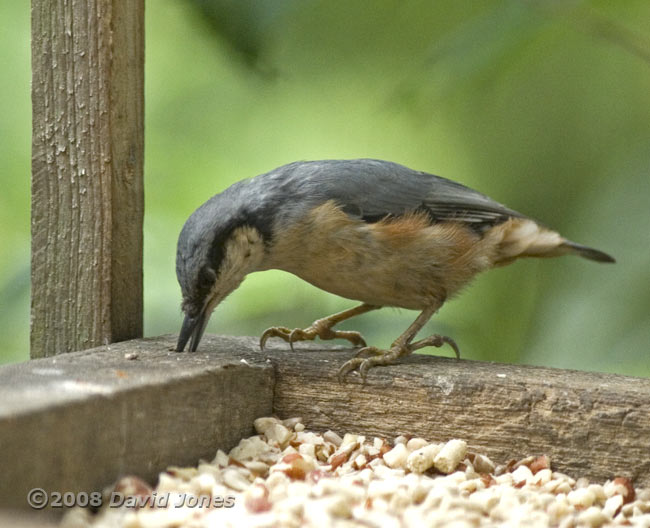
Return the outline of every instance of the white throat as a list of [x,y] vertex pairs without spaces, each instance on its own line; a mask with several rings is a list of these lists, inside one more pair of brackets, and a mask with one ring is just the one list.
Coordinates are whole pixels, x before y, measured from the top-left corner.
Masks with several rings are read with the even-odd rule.
[[218,277],[211,292],[207,308],[211,311],[242,283],[247,274],[260,269],[264,256],[264,242],[259,232],[251,226],[242,226],[234,230],[224,247],[224,257],[218,272]]

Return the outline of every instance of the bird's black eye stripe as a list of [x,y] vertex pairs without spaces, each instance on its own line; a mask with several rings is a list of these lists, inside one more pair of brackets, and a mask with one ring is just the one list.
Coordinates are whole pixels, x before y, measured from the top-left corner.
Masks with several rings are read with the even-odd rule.
[[[218,233],[212,241],[208,255],[209,267],[212,271],[212,275],[211,280],[214,281],[218,275],[222,262],[225,256],[225,245],[235,228],[235,226],[231,224],[228,228],[217,232]],[[209,278],[206,274],[206,278]]]

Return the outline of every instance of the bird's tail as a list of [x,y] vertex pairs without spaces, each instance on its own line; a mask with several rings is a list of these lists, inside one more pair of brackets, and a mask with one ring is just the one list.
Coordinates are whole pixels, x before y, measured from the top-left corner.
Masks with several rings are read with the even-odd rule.
[[511,219],[504,223],[494,227],[489,234],[496,242],[496,252],[495,265],[503,265],[521,257],[552,257],[573,254],[595,261],[612,263],[616,260],[606,253],[599,250],[575,243],[563,237],[556,232],[538,224],[531,219]]
[[567,240],[565,240],[561,245],[569,250],[569,253],[575,254],[587,259],[599,262],[610,263],[615,263],[616,261],[614,257],[602,251],[589,247]]

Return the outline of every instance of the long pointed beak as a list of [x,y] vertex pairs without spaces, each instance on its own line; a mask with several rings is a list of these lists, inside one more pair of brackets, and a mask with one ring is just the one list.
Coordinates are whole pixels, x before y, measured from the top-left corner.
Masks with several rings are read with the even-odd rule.
[[194,317],[187,315],[185,317],[180,331],[176,349],[177,352],[182,352],[184,349],[188,341],[190,341],[189,351],[194,352],[197,348],[207,325],[210,315],[205,306],[198,316]]

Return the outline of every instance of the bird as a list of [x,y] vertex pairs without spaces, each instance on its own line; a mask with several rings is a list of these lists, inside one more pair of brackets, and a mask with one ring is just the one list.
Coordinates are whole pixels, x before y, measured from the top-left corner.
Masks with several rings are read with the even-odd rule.
[[[175,268],[181,290],[184,318],[175,350],[182,353],[189,341],[189,351],[196,351],[213,310],[252,272],[276,269],[286,271],[329,293],[362,303],[352,308],[315,321],[307,328],[270,327],[259,338],[262,351],[269,338],[279,338],[289,343],[316,339],[345,339],[360,350],[337,371],[340,381],[354,370],[365,380],[370,368],[393,364],[400,358],[424,347],[450,345],[459,358],[459,348],[452,338],[436,334],[414,341],[416,335],[442,305],[461,291],[478,273],[526,257],[553,257],[572,254],[599,262],[612,263],[616,260],[607,253],[571,241],[537,221],[457,182],[392,162],[373,159],[337,159],[294,162],[234,184],[209,199],[189,216],[179,235]],[[384,307],[394,307],[420,311],[411,325],[386,349],[369,346],[359,332],[333,329],[339,322]]]

